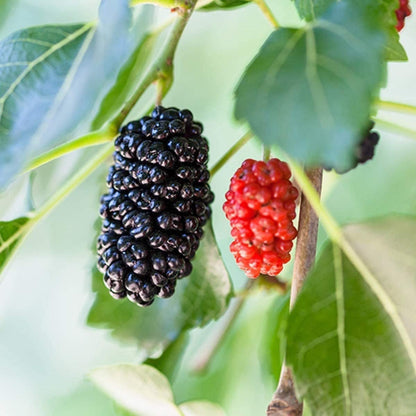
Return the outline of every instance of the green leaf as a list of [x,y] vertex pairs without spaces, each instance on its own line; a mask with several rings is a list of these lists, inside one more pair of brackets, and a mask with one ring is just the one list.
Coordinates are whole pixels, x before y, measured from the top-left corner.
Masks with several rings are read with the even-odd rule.
[[236,118],[248,120],[253,132],[266,144],[280,146],[293,157],[309,165],[322,165],[335,168],[339,171],[345,171],[353,165],[355,145],[361,140],[362,132],[368,124],[372,102],[377,95],[383,78],[384,62],[383,52],[385,39],[384,31],[375,24],[373,16],[368,10],[348,3],[341,2],[333,5],[321,19],[301,29],[279,29],[272,33],[247,69],[237,88],[235,110]]
[[88,321],[89,325],[111,329],[114,336],[125,341],[137,343],[140,348],[147,351],[149,355],[162,351],[185,330],[196,327],[202,327],[211,321],[219,318],[225,311],[232,293],[231,283],[217,248],[212,229],[211,222],[205,226],[205,233],[199,249],[193,262],[193,271],[190,276],[178,282],[174,296],[169,299],[158,299],[148,308],[141,308],[125,299],[116,301],[109,294],[102,281],[102,276],[94,267],[93,278],[93,289],[96,293],[96,299],[89,312]]
[[231,9],[244,5],[251,3],[251,0],[215,0],[210,3],[199,9],[197,10],[204,11],[212,11],[226,9]]
[[10,221],[0,221],[0,274],[4,269],[28,231],[31,223],[29,217],[21,217]]
[[308,21],[314,20],[318,18],[332,5],[337,2],[351,3],[354,7],[361,6],[370,9],[372,13],[381,15],[389,25],[394,26],[398,23],[394,12],[399,7],[398,0],[294,0],[300,17]]
[[140,416],[226,416],[221,407],[213,403],[206,401],[197,401],[187,402],[177,406],[174,401],[173,393],[169,382],[165,376],[153,367],[146,365],[137,365],[122,364],[94,369],[91,373],[90,378],[96,385],[121,406],[133,414]]
[[314,20],[318,17],[332,4],[337,0],[294,0],[297,9],[300,17],[305,20],[310,21]]
[[167,377],[170,382],[173,382],[174,377],[181,362],[182,357],[189,342],[189,334],[187,331],[183,331],[163,352],[161,356],[157,358],[151,358],[147,359],[144,363],[153,367],[157,369],[161,372]]
[[124,408],[133,413],[140,416],[182,416],[174,402],[173,393],[169,383],[165,376],[157,370],[150,366],[144,365],[135,365],[122,364],[99,368],[92,371],[90,375],[91,380],[102,390]]
[[[370,0],[366,1],[360,0],[344,0],[352,3],[357,2],[364,4],[370,9],[371,13],[378,14],[382,22],[382,26],[387,30],[387,42],[385,48],[385,59],[391,61],[407,61],[407,55],[399,40],[399,35],[395,27],[397,23],[397,19],[395,11],[398,7],[398,0]],[[336,2],[336,0],[294,0],[300,17],[308,21],[312,21],[319,17],[329,6]]]
[[416,244],[416,218],[395,216],[357,225],[348,226],[345,231],[346,236],[370,272],[362,276],[336,245],[327,244],[299,296],[288,322],[286,359],[294,371],[297,390],[305,398],[313,414],[322,416],[343,415],[406,416],[414,413],[416,397],[416,304],[414,297],[416,290],[416,257],[414,251]]
[[403,46],[401,45],[399,35],[395,27],[393,27],[388,31],[388,35],[387,42],[385,49],[385,58],[389,61],[407,61],[408,57],[406,52]]
[[279,296],[276,298],[267,314],[267,321],[264,330],[263,339],[261,343],[262,353],[262,364],[267,374],[271,374],[275,382],[277,383],[280,377],[281,368],[284,360],[284,356],[286,340],[286,329],[289,312],[290,295],[288,294],[284,296]]
[[378,1],[369,0],[369,4],[374,13],[379,13],[381,17],[382,25],[385,29],[387,34],[387,38],[385,48],[385,59],[389,61],[407,61],[407,54],[400,42],[399,34],[396,28],[397,22],[397,17],[395,11],[398,9],[399,5],[397,0],[376,0]]
[[179,407],[184,416],[226,416],[225,412],[219,405],[206,401],[193,401],[191,402],[187,402],[179,405]]
[[131,47],[129,32],[131,16],[127,0],[116,2],[109,0],[102,0],[100,7],[100,19],[98,23],[94,22],[83,24],[40,26],[21,30],[12,34],[0,43],[0,187],[4,187],[27,161],[72,138],[69,134],[84,133],[87,128],[81,122],[90,115],[98,98],[104,95],[109,84],[115,78]]
[[152,51],[160,35],[160,32],[149,32],[143,36],[143,38],[120,71],[116,81],[101,103],[98,113],[92,123],[91,129],[95,130],[103,126],[107,121],[111,119],[122,106],[130,97],[148,65],[150,57],[152,56]]
[[47,26],[25,29],[14,33],[0,43],[0,178],[0,183],[3,187],[10,178],[23,164],[27,158],[33,133],[37,130],[63,85],[66,77],[71,70],[72,65],[85,42],[89,39],[93,24],[78,24],[65,26]]

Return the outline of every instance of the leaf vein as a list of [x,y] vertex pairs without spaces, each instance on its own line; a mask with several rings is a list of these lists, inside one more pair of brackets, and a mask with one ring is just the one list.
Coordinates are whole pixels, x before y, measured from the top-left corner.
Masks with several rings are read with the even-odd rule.
[[328,122],[331,125],[335,124],[330,110],[328,102],[325,95],[323,86],[319,77],[317,69],[317,61],[316,42],[314,34],[312,30],[306,31],[306,76],[313,101],[319,117],[320,123],[323,128],[329,128]]
[[278,54],[268,70],[264,79],[264,82],[260,91],[259,97],[263,98],[260,108],[262,108],[266,106],[268,96],[272,86],[276,78],[282,67],[285,63],[304,33],[304,29],[298,29],[293,35],[285,45],[282,51]]
[[336,303],[337,307],[337,323],[338,345],[340,364],[340,371],[343,388],[345,399],[345,412],[346,416],[351,415],[351,396],[348,378],[346,350],[345,318],[344,280],[344,277],[342,265],[342,254],[339,246],[333,245],[334,265],[335,287],[335,293],[337,301]]
[[32,70],[37,65],[42,62],[55,52],[64,46],[68,44],[83,34],[92,27],[92,23],[87,23],[79,29],[64,39],[50,47],[50,48],[29,64],[26,68],[15,80],[9,87],[7,91],[3,95],[0,99],[0,121],[3,116],[4,105],[7,99],[12,95],[14,91],[20,83]]
[[7,42],[6,43],[6,44],[21,43],[25,43],[38,45],[47,47],[49,48],[53,46],[53,43],[45,41],[39,39],[29,38],[18,38],[16,39],[12,39]]

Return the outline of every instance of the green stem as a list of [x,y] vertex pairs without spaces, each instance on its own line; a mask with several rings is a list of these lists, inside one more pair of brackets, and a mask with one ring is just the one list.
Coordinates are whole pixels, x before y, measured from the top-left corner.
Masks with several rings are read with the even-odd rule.
[[35,224],[43,218],[67,196],[82,182],[103,162],[110,156],[113,150],[113,144],[106,146],[79,171],[66,182],[62,188],[61,188],[37,210],[27,216],[29,219],[24,226],[20,228],[18,232],[14,233],[10,238],[4,241],[1,245],[0,254],[10,247],[14,242],[26,236]]
[[172,69],[173,61],[177,46],[184,30],[194,9],[196,1],[195,0],[191,0],[187,9],[178,9],[178,15],[176,19],[170,36],[160,55],[152,65],[132,96],[125,104],[118,116],[113,119],[111,124],[117,128],[119,128],[142,95],[152,83],[156,81],[160,78],[165,79],[172,78]]
[[37,222],[47,214],[54,208],[67,196],[92,173],[96,170],[98,166],[106,160],[113,152],[113,144],[111,143],[105,147],[80,170],[73,176],[69,178],[67,182],[48,200],[34,213],[33,221]]
[[269,146],[263,145],[263,161],[268,162],[271,156],[271,148]]
[[379,109],[390,111],[406,113],[416,115],[416,106],[403,103],[401,103],[390,101],[386,101],[380,100],[379,99],[378,104]]
[[416,139],[416,130],[404,127],[395,123],[385,120],[377,118],[372,119],[377,123],[377,126],[389,130],[400,133],[400,134]]
[[210,172],[212,178],[225,164],[233,155],[237,153],[237,151],[241,149],[253,136],[253,135],[250,131],[245,134],[228,150],[212,168]]
[[267,18],[274,28],[274,29],[278,29],[279,28],[279,24],[277,20],[273,14],[271,10],[267,4],[264,0],[253,0],[257,5],[266,18]]
[[116,133],[117,132],[108,127],[107,129],[95,131],[87,134],[71,141],[58,146],[36,158],[32,160],[22,173],[26,173],[46,164],[66,154],[82,148],[102,144],[112,140]]
[[170,67],[169,74],[164,74],[159,77],[157,81],[156,90],[156,105],[161,105],[163,97],[165,97],[168,92],[170,89],[173,83],[173,69],[174,68]]

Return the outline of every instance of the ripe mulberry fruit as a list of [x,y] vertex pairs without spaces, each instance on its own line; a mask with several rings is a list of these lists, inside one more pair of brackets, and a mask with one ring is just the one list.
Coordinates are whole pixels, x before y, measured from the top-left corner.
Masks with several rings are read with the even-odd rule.
[[261,274],[275,276],[281,272],[284,264],[290,260],[290,254],[297,231],[293,224],[296,214],[296,200],[298,196],[298,191],[290,181],[291,173],[287,164],[278,159],[274,158],[266,162],[247,159],[232,177],[229,190],[226,194],[226,201],[222,207],[232,227],[231,235],[235,238],[230,247],[238,265],[250,278],[256,278]]
[[355,151],[355,158],[356,162],[355,166],[365,163],[370,160],[374,157],[376,145],[378,144],[380,137],[378,132],[372,130],[375,122],[371,121],[365,135],[364,139],[360,142]]
[[405,18],[411,15],[411,9],[409,5],[409,0],[399,0],[399,7],[396,11],[397,23],[396,27],[397,31],[401,31],[403,29],[405,22]]
[[[355,168],[359,164],[363,164],[370,160],[374,157],[376,145],[378,144],[380,137],[378,132],[372,130],[374,126],[374,122],[371,120],[361,142],[356,146],[354,154],[354,161],[353,165],[350,169],[342,171],[334,169],[337,173],[345,173]],[[332,168],[328,166],[324,166],[325,170],[330,171]]]
[[98,268],[104,275],[104,282],[113,297],[117,299],[126,297],[141,306],[149,306],[156,297],[167,298],[173,295],[177,279],[187,276],[192,272],[191,260],[195,254],[203,234],[202,228],[211,216],[210,203],[215,199],[208,184],[209,172],[207,168],[208,154],[208,142],[201,134],[203,130],[202,124],[193,120],[191,111],[157,106],[150,115],[124,125],[115,141],[114,164],[110,167],[107,179],[109,190],[101,199],[100,215],[103,219],[101,233],[97,242]]

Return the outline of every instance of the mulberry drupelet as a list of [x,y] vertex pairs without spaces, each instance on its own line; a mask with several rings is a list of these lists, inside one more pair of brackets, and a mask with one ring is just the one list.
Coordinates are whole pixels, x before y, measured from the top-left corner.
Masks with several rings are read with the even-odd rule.
[[210,202],[215,198],[208,185],[209,173],[207,168],[208,154],[208,142],[202,135],[203,127],[201,123],[194,121],[191,111],[157,106],[150,115],[124,125],[115,141],[114,164],[110,167],[107,182],[110,191],[101,197],[100,215],[103,219],[102,228],[97,244],[99,270],[104,274],[104,282],[113,297],[117,299],[126,297],[141,306],[149,306],[156,297],[167,298],[173,295],[177,280],[189,275],[192,270],[191,261],[195,254],[203,234],[202,228],[211,216]]

